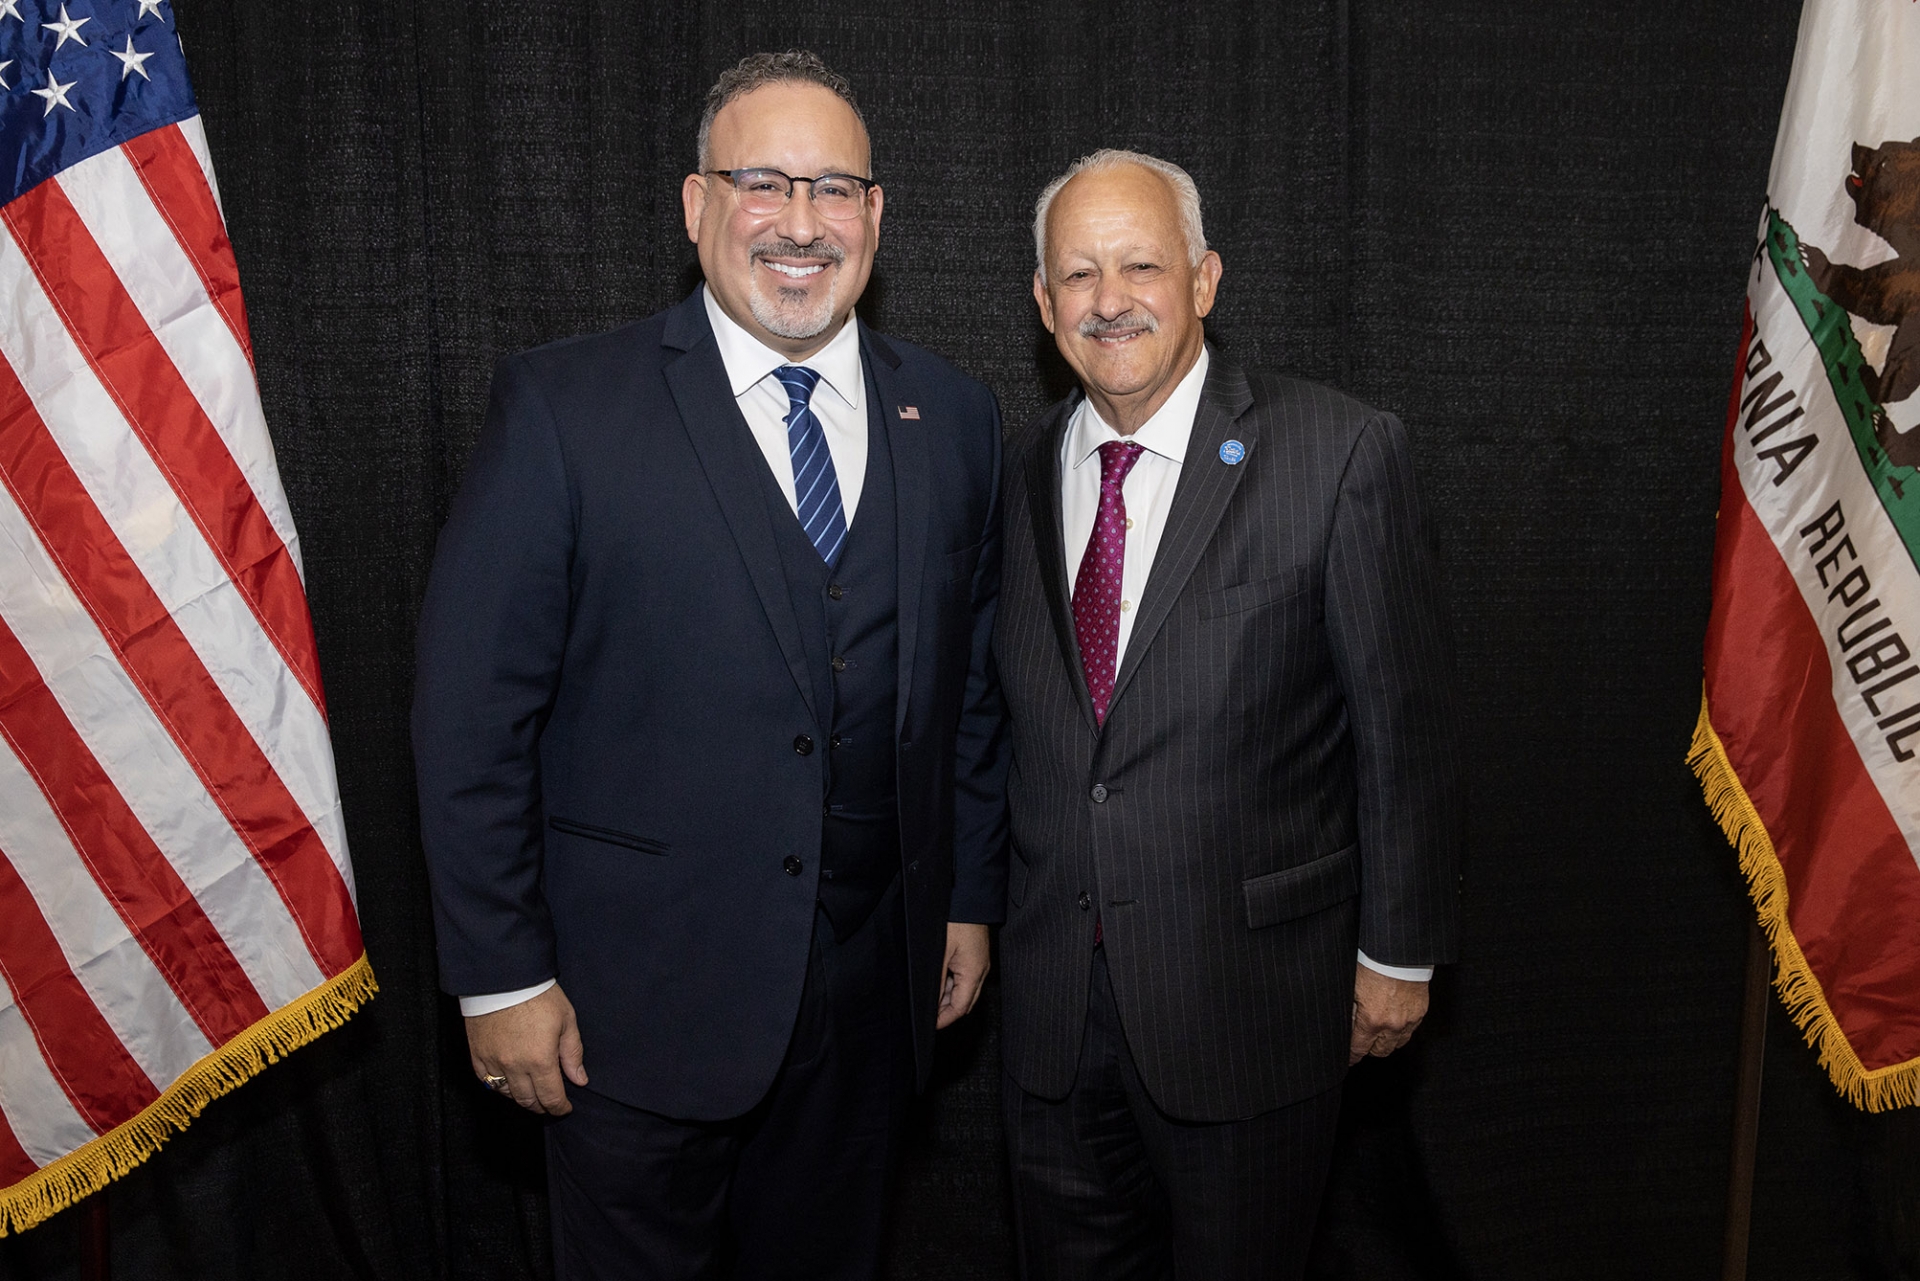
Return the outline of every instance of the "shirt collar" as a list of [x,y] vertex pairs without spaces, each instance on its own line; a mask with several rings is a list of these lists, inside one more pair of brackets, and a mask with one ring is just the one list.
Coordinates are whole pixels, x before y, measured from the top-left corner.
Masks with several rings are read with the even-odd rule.
[[[766,346],[723,311],[703,284],[702,298],[733,393],[736,399],[781,367],[793,363],[788,357]],[[820,374],[822,383],[832,389],[852,410],[862,408],[864,387],[856,319],[851,318],[825,347],[803,363]]]
[[1066,459],[1069,467],[1077,468],[1095,454],[1101,444],[1117,440],[1133,442],[1177,465],[1183,461],[1196,417],[1210,361],[1210,352],[1204,345],[1199,358],[1158,411],[1131,436],[1122,436],[1101,418],[1090,399],[1083,399],[1073,415],[1066,442]]

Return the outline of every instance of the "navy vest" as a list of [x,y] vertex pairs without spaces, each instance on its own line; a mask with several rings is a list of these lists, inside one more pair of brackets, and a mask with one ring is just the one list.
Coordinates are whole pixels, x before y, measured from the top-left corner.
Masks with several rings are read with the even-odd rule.
[[826,751],[818,896],[841,940],[863,924],[899,872],[895,735],[898,670],[898,580],[895,485],[885,425],[879,415],[877,389],[869,377],[866,388],[869,422],[868,458],[860,500],[836,569],[830,571],[807,537],[769,470],[767,490],[784,572],[806,651],[820,731],[815,746]]

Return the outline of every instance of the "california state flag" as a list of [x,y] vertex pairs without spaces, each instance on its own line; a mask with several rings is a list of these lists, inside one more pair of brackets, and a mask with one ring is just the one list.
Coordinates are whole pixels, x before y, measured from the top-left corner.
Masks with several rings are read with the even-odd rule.
[[1920,1102],[1920,393],[1920,7],[1911,0],[1807,0],[1751,267],[1746,316],[1726,427],[1711,618],[1705,645],[1705,696],[1691,758],[1715,813],[1733,841],[1778,962],[1777,989],[1837,1086],[1853,1103],[1873,1111]]

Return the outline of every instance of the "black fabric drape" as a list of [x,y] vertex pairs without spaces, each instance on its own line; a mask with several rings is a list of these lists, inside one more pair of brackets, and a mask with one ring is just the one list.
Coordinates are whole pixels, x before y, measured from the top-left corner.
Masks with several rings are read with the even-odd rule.
[[[865,105],[888,202],[878,272],[862,311],[885,329],[938,349],[994,387],[1017,425],[1065,386],[1029,297],[1032,198],[1068,160],[1099,145],[1130,145],[1178,160],[1196,176],[1226,273],[1211,333],[1235,357],[1342,385],[1408,422],[1443,543],[1462,657],[1472,809],[1465,958],[1436,981],[1436,1012],[1411,1052],[1355,1071],[1315,1267],[1321,1277],[1703,1277],[1717,1267],[1747,906],[1741,881],[1682,761],[1698,705],[1719,441],[1748,255],[1797,27],[1797,4],[1341,0],[1015,3],[1010,0],[526,4],[504,0],[179,0],[178,11],[245,283],[266,408],[302,537],[367,938],[383,992],[359,1017],[220,1103],[111,1192],[117,1276],[148,1278],[530,1278],[548,1275],[537,1127],[473,1086],[452,1001],[437,994],[406,734],[412,625],[434,539],[477,429],[495,355],[650,313],[683,296],[697,278],[677,199],[705,87],[720,68],[752,49],[811,46],[851,77]],[[1769,1050],[1752,1276],[1798,1278],[1920,1276],[1920,1138],[1913,1113],[1865,1118],[1840,1103],[1777,1010]],[[996,998],[992,987],[980,1011],[948,1037],[902,1187],[893,1269],[902,1278],[1006,1277],[1010,1254],[997,1116]],[[76,1214],[0,1244],[0,1278],[76,1276]]]

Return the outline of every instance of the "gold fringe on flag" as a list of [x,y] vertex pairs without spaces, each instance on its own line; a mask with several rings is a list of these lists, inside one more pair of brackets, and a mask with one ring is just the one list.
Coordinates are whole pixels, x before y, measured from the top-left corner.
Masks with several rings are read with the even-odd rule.
[[194,1064],[138,1115],[0,1192],[0,1236],[29,1229],[137,1167],[202,1111],[207,1104],[249,1080],[268,1065],[342,1024],[379,990],[365,953],[357,961],[330,981],[268,1015]]
[[1873,1113],[1920,1103],[1920,1058],[1872,1070],[1863,1065],[1834,1017],[1821,985],[1804,956],[1788,922],[1788,887],[1772,841],[1743,785],[1738,778],[1711,723],[1705,690],[1688,760],[1702,786],[1708,806],[1738,854],[1762,928],[1771,945],[1777,965],[1774,983],[1784,1006],[1840,1093],[1853,1105]]

